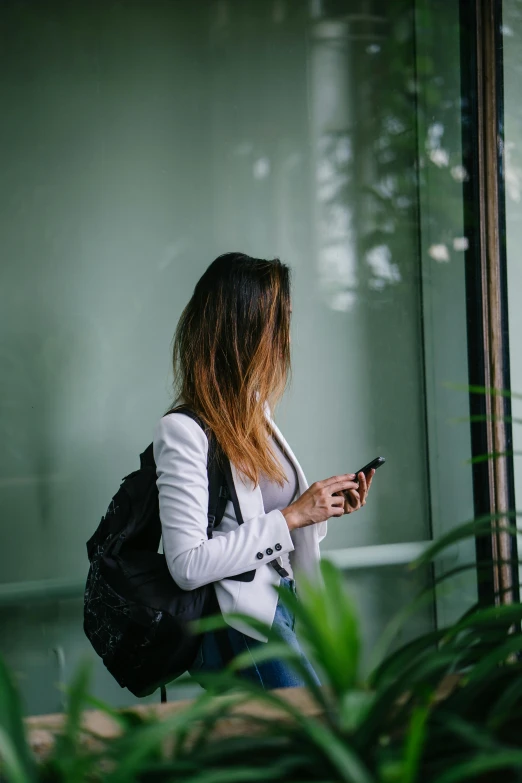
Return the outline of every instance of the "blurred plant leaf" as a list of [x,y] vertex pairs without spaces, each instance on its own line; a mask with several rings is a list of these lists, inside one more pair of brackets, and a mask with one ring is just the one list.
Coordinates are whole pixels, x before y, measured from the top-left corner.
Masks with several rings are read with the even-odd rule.
[[2,758],[9,774],[16,776],[17,780],[32,781],[36,779],[36,765],[27,741],[20,697],[12,678],[2,657],[0,657],[0,729],[2,733],[2,738],[0,750],[0,758]]
[[69,686],[65,688],[67,699],[63,725],[60,731],[56,735],[51,757],[48,762],[49,768],[55,770],[65,781],[74,780],[80,781],[87,777],[97,765],[101,754],[85,747],[85,740],[82,722],[83,710],[88,700],[88,692],[91,680],[92,660],[84,659],[78,667]]
[[358,690],[354,690],[343,693],[339,702],[339,728],[344,733],[352,733],[357,730],[366,718],[375,700],[375,693],[371,691]]
[[504,749],[493,755],[480,755],[469,761],[455,764],[448,770],[444,772],[433,781],[433,783],[460,783],[460,781],[475,781],[480,780],[480,776],[493,771],[498,770],[515,769],[520,771],[522,768],[522,751],[509,749]]
[[248,667],[253,663],[258,664],[272,660],[282,660],[287,661],[297,674],[301,676],[310,694],[321,707],[328,711],[328,701],[322,688],[318,685],[303,661],[300,653],[283,641],[270,641],[262,646],[249,647],[249,650],[237,656],[228,666],[229,670],[236,671]]
[[384,660],[394,639],[407,620],[414,614],[422,609],[427,605],[432,605],[434,598],[434,585],[432,584],[418,593],[416,597],[394,615],[385,627],[381,635],[372,649],[369,654],[369,661],[368,668],[370,672],[369,679],[373,680],[372,672],[379,667]]
[[23,760],[18,752],[14,742],[4,729],[0,727],[0,780],[4,780],[8,783],[30,783],[36,779],[34,775],[26,767]]
[[480,661],[466,677],[468,681],[474,681],[487,677],[491,670],[495,668],[500,664],[504,662],[509,655],[514,652],[518,652],[522,650],[522,634],[518,633],[511,637],[503,644],[496,646],[494,650],[483,657]]
[[479,629],[481,632],[485,627],[497,624],[501,622],[507,630],[511,624],[522,619],[522,604],[518,603],[501,605],[477,609],[467,614],[460,620],[456,623],[444,629],[444,634],[443,643],[447,643],[459,635],[463,630],[470,629]]
[[492,396],[497,396],[510,397],[518,399],[522,399],[522,394],[514,392],[510,390],[498,389],[491,387],[487,387],[476,385],[472,385],[458,384],[450,382],[444,382],[443,384],[446,388],[458,391],[465,391],[471,394],[478,394]]
[[288,772],[289,765],[282,761],[277,762],[279,763],[270,762],[263,766],[262,772],[259,767],[245,766],[228,766],[219,770],[205,770],[186,779],[187,783],[251,783],[267,780],[283,781]]
[[229,709],[245,697],[231,695],[218,700],[213,699],[213,693],[203,693],[199,698],[193,702],[184,710],[175,714],[162,717],[161,721],[155,721],[136,728],[113,743],[113,756],[117,764],[116,768],[105,777],[104,783],[125,783],[136,778],[136,774],[142,770],[157,753],[164,740],[175,735],[178,730],[184,728],[194,722],[208,717],[212,714],[217,719],[227,713]]
[[[85,704],[104,713],[112,719],[124,730],[130,726],[134,722],[130,717],[130,712],[124,709],[118,709],[113,707],[102,700],[95,697],[89,693],[85,693]],[[132,714],[134,718],[135,713]]]
[[[375,780],[364,764],[353,750],[348,746],[332,731],[330,727],[315,719],[305,715],[290,702],[278,695],[273,691],[262,690],[259,684],[246,680],[240,683],[244,696],[251,694],[258,702],[267,704],[277,708],[283,714],[288,714],[302,730],[311,746],[316,746],[337,771],[341,779],[347,783],[371,783]],[[237,681],[232,672],[223,672],[221,676],[223,685],[227,679],[231,687],[237,687]]]
[[498,742],[487,732],[480,729],[476,724],[472,724],[447,710],[444,710],[438,719],[443,721],[445,730],[452,732],[465,740],[468,745],[477,749],[494,751],[499,747]]
[[476,464],[484,462],[502,457],[509,456],[518,456],[522,455],[521,451],[512,450],[510,451],[496,452],[488,453],[481,455],[475,456],[471,458],[466,460],[466,464]]
[[359,625],[353,603],[347,592],[341,571],[327,560],[322,560],[320,566],[323,585],[319,585],[302,574],[300,576],[300,599],[288,593],[281,595],[282,600],[294,611],[298,623],[299,635],[305,641],[313,659],[321,668],[335,692],[340,694],[352,689],[358,677],[360,648]]
[[412,713],[409,725],[409,730],[405,741],[403,767],[401,779],[402,783],[413,783],[417,780],[422,753],[426,739],[426,724],[429,713],[429,706],[424,706],[415,708]]
[[380,663],[371,673],[369,677],[370,686],[374,688],[380,688],[385,681],[393,681],[404,668],[410,665],[413,660],[417,659],[428,650],[436,648],[436,644],[443,638],[445,632],[444,628],[426,633],[406,643],[400,647]]
[[516,703],[522,701],[522,677],[518,678],[514,678],[511,684],[504,691],[500,693],[498,699],[490,713],[488,720],[489,725],[493,730],[500,723],[509,717]]
[[[196,634],[219,630],[228,628],[229,624],[223,614],[217,614],[192,621],[189,625],[191,631]],[[233,613],[226,613],[226,618],[239,621],[245,624],[251,628],[257,631],[264,636],[269,637],[271,628],[272,627],[246,614],[231,612]]]
[[419,568],[429,562],[437,555],[445,549],[463,540],[470,538],[477,538],[490,536],[492,532],[507,532],[517,536],[518,532],[517,526],[507,525],[492,524],[493,521],[500,519],[508,519],[515,518],[522,515],[522,512],[514,511],[507,511],[496,514],[479,517],[478,519],[466,522],[451,530],[445,535],[441,537],[429,547],[415,560],[410,564],[409,568],[414,569]]
[[452,423],[475,423],[487,421],[491,421],[493,422],[500,421],[517,424],[522,424],[522,419],[509,416],[500,416],[485,414],[477,414],[471,416],[450,418],[452,419],[448,420]]

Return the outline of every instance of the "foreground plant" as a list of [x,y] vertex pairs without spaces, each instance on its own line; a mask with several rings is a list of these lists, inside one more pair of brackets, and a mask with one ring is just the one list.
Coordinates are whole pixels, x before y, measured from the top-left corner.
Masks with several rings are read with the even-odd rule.
[[[303,747],[314,747],[323,756],[322,771],[328,769],[331,780],[430,781],[487,780],[480,775],[502,769],[503,780],[522,778],[522,734],[519,729],[522,706],[521,666],[513,655],[522,649],[520,627],[522,608],[520,604],[485,608],[475,605],[456,624],[418,637],[383,657],[374,667],[364,682],[359,675],[359,649],[358,626],[350,600],[344,593],[341,575],[329,563],[322,563],[324,587],[321,591],[306,585],[298,601],[282,592],[282,598],[296,614],[300,625],[300,637],[306,641],[310,657],[321,674],[325,689],[316,689],[310,684],[309,691],[324,710],[322,744],[309,726],[301,722],[299,742]],[[466,537],[492,534],[491,518],[460,526],[435,545],[416,565],[421,566],[443,549]],[[255,653],[257,661],[285,654],[280,642],[271,642]],[[298,659],[292,651],[286,650],[286,657],[305,676]],[[321,780],[320,770],[314,768],[313,775],[301,779]],[[338,746],[350,752],[350,758],[337,752]],[[427,595],[420,595],[414,604],[422,604]],[[239,659],[231,667],[236,668],[248,661]],[[307,771],[312,771],[312,751]],[[473,562],[464,568],[477,568]]]
[[[103,781],[109,783],[184,781],[191,783],[219,783],[275,781],[343,781],[347,783],[451,783],[459,781],[522,780],[522,673],[518,655],[522,647],[521,604],[484,608],[475,605],[454,625],[424,635],[387,653],[393,634],[389,629],[377,650],[378,658],[367,677],[361,675],[360,625],[340,572],[325,560],[321,565],[321,587],[301,579],[299,601],[287,591],[279,591],[283,601],[295,612],[301,638],[324,686],[316,687],[295,652],[267,630],[245,616],[244,620],[269,634],[269,643],[254,649],[256,661],[284,657],[306,680],[308,697],[317,708],[317,717],[306,715],[278,692],[265,691],[239,676],[240,669],[252,660],[239,655],[223,672],[205,675],[206,691],[183,711],[162,719],[114,709],[89,696],[89,667],[80,668],[69,689],[63,728],[45,762],[37,763],[26,742],[19,698],[8,671],[0,663],[0,779],[10,783]],[[90,706],[106,711],[120,726],[120,735],[107,740],[88,733],[81,722],[82,711]],[[236,707],[263,703],[273,711],[264,718],[252,710],[248,733],[216,736],[215,729],[225,717],[233,723]],[[491,534],[491,519],[463,525],[434,546],[416,565],[423,565],[435,554],[464,537]],[[200,621],[199,630],[221,627],[225,621],[219,617]],[[413,601],[413,608],[426,600],[427,592]],[[390,625],[395,632],[400,626],[399,619]]]

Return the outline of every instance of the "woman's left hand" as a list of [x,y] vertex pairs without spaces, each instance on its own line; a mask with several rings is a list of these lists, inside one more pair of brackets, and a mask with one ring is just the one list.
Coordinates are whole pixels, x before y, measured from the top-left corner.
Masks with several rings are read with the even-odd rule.
[[351,513],[359,509],[365,505],[375,471],[375,469],[372,469],[367,478],[363,472],[360,472],[356,478],[359,483],[358,489],[348,489],[344,491],[345,500],[344,509],[344,513],[347,514]]

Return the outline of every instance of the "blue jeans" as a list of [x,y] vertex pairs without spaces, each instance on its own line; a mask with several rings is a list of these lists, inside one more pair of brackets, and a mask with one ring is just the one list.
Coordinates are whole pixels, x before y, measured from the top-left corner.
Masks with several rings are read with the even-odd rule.
[[[252,665],[238,672],[239,676],[257,683],[267,690],[278,688],[303,686],[306,684],[302,676],[293,670],[289,664],[285,661],[274,659],[268,661]],[[302,650],[299,642],[294,631],[295,619],[294,615],[279,599],[272,627],[287,644],[299,653],[302,662],[316,683],[320,685],[318,676]],[[214,632],[208,632],[203,635],[202,642],[194,663],[189,672],[196,680],[198,672],[218,671],[225,666]],[[264,644],[228,626],[225,632],[228,638],[234,656]],[[280,585],[291,591],[295,596],[295,583],[293,579],[281,578]]]

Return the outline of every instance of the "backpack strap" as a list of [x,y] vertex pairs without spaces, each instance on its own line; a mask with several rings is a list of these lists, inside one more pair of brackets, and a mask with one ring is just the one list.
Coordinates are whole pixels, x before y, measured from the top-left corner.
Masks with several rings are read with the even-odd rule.
[[214,528],[218,527],[222,520],[229,495],[226,478],[219,466],[216,441],[212,434],[208,432],[209,442],[209,455],[207,463],[208,480],[209,488],[209,503],[207,533],[208,539],[212,538]]
[[208,521],[207,528],[207,535],[210,540],[213,534],[213,530],[221,523],[225,510],[228,497],[227,486],[226,480],[219,466],[217,444],[215,439],[205,424],[196,413],[186,406],[179,406],[169,411],[167,415],[174,413],[180,413],[187,416],[196,422],[206,434],[208,439],[209,444],[207,462],[207,466],[209,493],[209,504],[207,517]]

